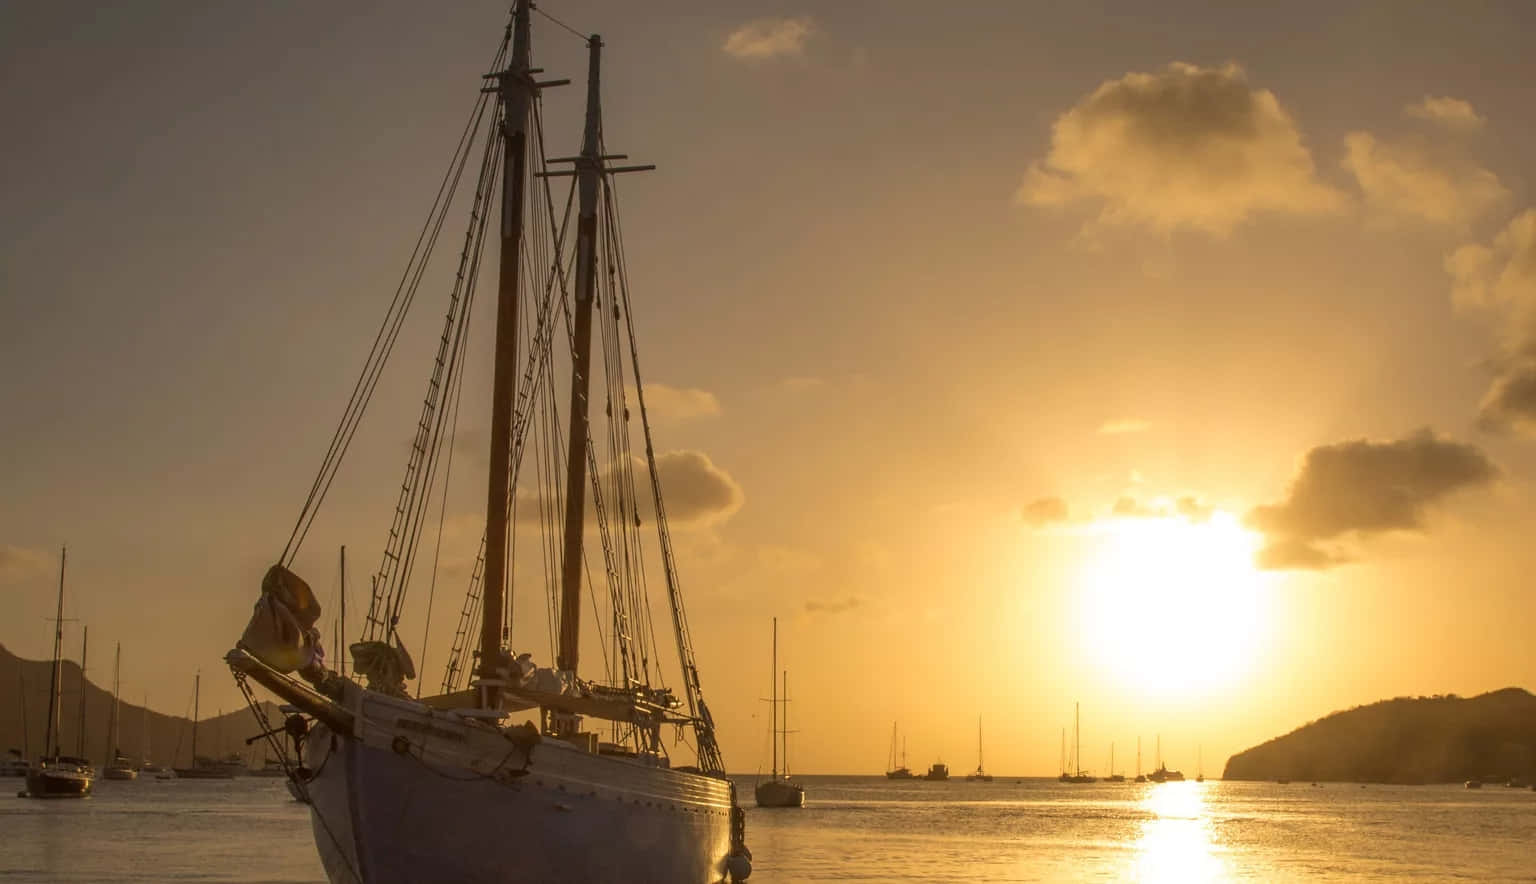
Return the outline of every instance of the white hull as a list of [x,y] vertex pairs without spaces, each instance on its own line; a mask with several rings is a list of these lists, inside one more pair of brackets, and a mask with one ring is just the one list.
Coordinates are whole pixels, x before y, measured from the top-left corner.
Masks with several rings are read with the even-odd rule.
[[651,766],[632,759],[595,755],[551,739],[527,749],[502,734],[411,703],[348,687],[348,707],[358,712],[355,736],[337,735],[318,723],[307,741],[305,763],[315,774],[307,785],[317,846],[330,881],[367,884],[437,880],[461,882],[718,882],[726,879],[726,856],[730,849],[731,785],[724,780]]

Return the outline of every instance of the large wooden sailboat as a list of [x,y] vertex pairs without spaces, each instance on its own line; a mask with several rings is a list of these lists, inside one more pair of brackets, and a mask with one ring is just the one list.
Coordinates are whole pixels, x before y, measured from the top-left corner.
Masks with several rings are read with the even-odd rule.
[[[651,167],[614,165],[603,139],[600,97],[601,39],[589,37],[585,129],[577,156],[545,157],[541,92],[566,81],[540,81],[531,62],[531,2],[518,0],[423,234],[366,364],[287,545],[267,573],[251,623],[226,659],[278,757],[285,758],[310,805],[315,843],[332,882],[715,882],[744,880],[751,872],[743,816],[719,751],[689,636],[642,384],[615,197],[615,175]],[[459,179],[475,153],[481,155],[468,224],[416,433],[361,636],[350,644],[350,678],[329,667],[320,645],[319,604],[293,565],[397,336]],[[417,556],[434,487],[446,496],[468,336],[465,332],[484,246],[500,234],[484,532],[439,694],[414,698],[405,683],[420,676],[401,636],[400,619]],[[539,618],[512,619],[513,570],[520,586],[539,586],[527,573],[543,573],[553,666],[516,651]],[[663,574],[683,697],[663,681],[645,579]],[[583,592],[593,599],[603,673],[581,668]],[[665,724],[691,735],[692,764],[674,765],[662,737]],[[254,698],[253,681],[296,710],[274,723]],[[511,567],[510,539],[536,529],[543,542],[521,541],[518,568]],[[551,183],[571,178],[563,219]],[[569,397],[555,395],[559,370],[567,370]],[[566,233],[572,205],[576,210],[574,257]],[[588,418],[593,398],[607,423]],[[589,531],[601,541],[584,551]]]
[[[761,807],[802,807],[805,799],[804,786],[790,781],[788,759],[788,733],[787,710],[788,706],[787,673],[784,673],[783,698],[779,695],[777,678],[771,677],[771,722],[772,764],[770,778],[756,784],[754,791],[757,805]],[[777,668],[777,617],[773,621],[772,677],[779,675]],[[781,741],[783,746],[783,756],[784,767],[781,775],[779,766]],[[779,711],[781,702],[785,707],[782,716]],[[778,724],[782,717],[783,725]]]
[[[49,709],[43,755],[26,773],[26,796],[36,798],[52,798],[87,797],[93,792],[96,774],[90,762],[82,757],[63,756],[59,747],[62,706],[62,660],[64,579],[67,551],[61,549],[60,578],[55,626],[55,642],[53,651]],[[84,690],[83,651],[82,653],[82,694]]]

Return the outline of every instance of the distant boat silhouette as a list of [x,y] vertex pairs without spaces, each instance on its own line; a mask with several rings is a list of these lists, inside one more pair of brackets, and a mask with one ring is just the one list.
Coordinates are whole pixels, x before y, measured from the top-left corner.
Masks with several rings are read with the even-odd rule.
[[922,779],[933,781],[945,781],[949,779],[949,770],[946,764],[941,761],[933,763]]
[[1481,789],[1483,785],[1480,779],[1473,778],[1466,781],[1464,785],[1465,789]]
[[191,738],[192,766],[185,768],[177,767],[173,768],[176,779],[233,779],[235,771],[230,765],[199,756],[196,751],[200,698],[200,672],[195,675],[194,686],[194,702]]
[[1162,759],[1160,747],[1160,734],[1157,738],[1157,754],[1159,766],[1153,773],[1148,775],[1148,780],[1153,783],[1174,782],[1181,782],[1186,779],[1181,771],[1168,769]]
[[1197,746],[1197,774],[1195,781],[1199,783],[1203,783],[1205,779],[1203,775],[1203,757],[1201,747]]
[[886,775],[887,779],[914,779],[915,776],[906,763],[905,739],[901,740],[900,765],[897,764],[897,724],[893,722],[893,728],[892,739]]
[[[83,758],[63,756],[57,744],[60,738],[60,721],[62,705],[62,659],[64,574],[67,552],[61,549],[60,577],[55,628],[55,637],[50,695],[50,706],[43,755],[26,773],[26,796],[34,798],[77,798],[89,796],[93,791],[96,773],[89,761]],[[81,689],[84,698],[84,650],[82,648]]]
[[982,758],[983,753],[982,744],[981,719],[982,718],[978,717],[978,765],[976,769],[973,773],[967,775],[966,779],[969,781],[992,782],[993,778],[990,774],[985,773]]
[[139,772],[133,762],[124,755],[118,747],[120,742],[119,737],[121,727],[120,716],[120,669],[121,647],[120,641],[116,648],[113,678],[113,702],[108,731],[111,750],[109,760],[102,772],[103,779],[120,780],[132,780],[137,778]]
[[[784,726],[779,726],[779,702],[777,679],[771,678],[773,695],[770,700],[771,706],[771,740],[773,747],[773,756],[771,778],[755,786],[755,797],[758,807],[801,807],[804,803],[804,788],[798,784],[790,782],[787,755],[787,672],[784,677]],[[777,675],[777,617],[773,621],[772,664],[771,675]],[[778,764],[780,740],[784,743],[784,774],[780,776]]]
[[1109,774],[1104,778],[1106,782],[1122,783],[1126,781],[1126,777],[1122,774],[1115,773],[1114,758],[1114,743],[1112,742],[1110,748]]
[[1134,782],[1139,783],[1143,783],[1147,782],[1147,777],[1142,773],[1141,744],[1141,739],[1138,735],[1137,742],[1137,763],[1136,768],[1137,772],[1135,777]]
[[1097,782],[1097,778],[1089,775],[1080,768],[1080,704],[1074,703],[1074,772],[1070,773],[1063,771],[1059,778],[1061,783],[1084,784]]

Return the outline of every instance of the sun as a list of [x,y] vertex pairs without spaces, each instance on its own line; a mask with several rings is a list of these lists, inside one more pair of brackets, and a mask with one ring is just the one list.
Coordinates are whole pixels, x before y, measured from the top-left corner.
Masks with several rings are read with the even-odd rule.
[[1077,581],[1079,638],[1083,649],[1107,675],[1145,696],[1208,694],[1230,685],[1250,671],[1267,642],[1269,579],[1254,568],[1253,557],[1260,540],[1230,514],[1217,510],[1201,522],[1175,516],[1144,518],[1114,518],[1095,523],[1089,529],[1093,542]]

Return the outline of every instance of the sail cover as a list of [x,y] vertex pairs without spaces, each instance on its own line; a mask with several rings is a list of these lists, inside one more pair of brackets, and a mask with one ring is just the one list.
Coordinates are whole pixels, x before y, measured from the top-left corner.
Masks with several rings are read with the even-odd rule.
[[278,563],[269,569],[262,582],[262,592],[240,641],[240,646],[274,669],[284,673],[324,668],[324,651],[315,625],[321,614],[320,606],[307,582]]

